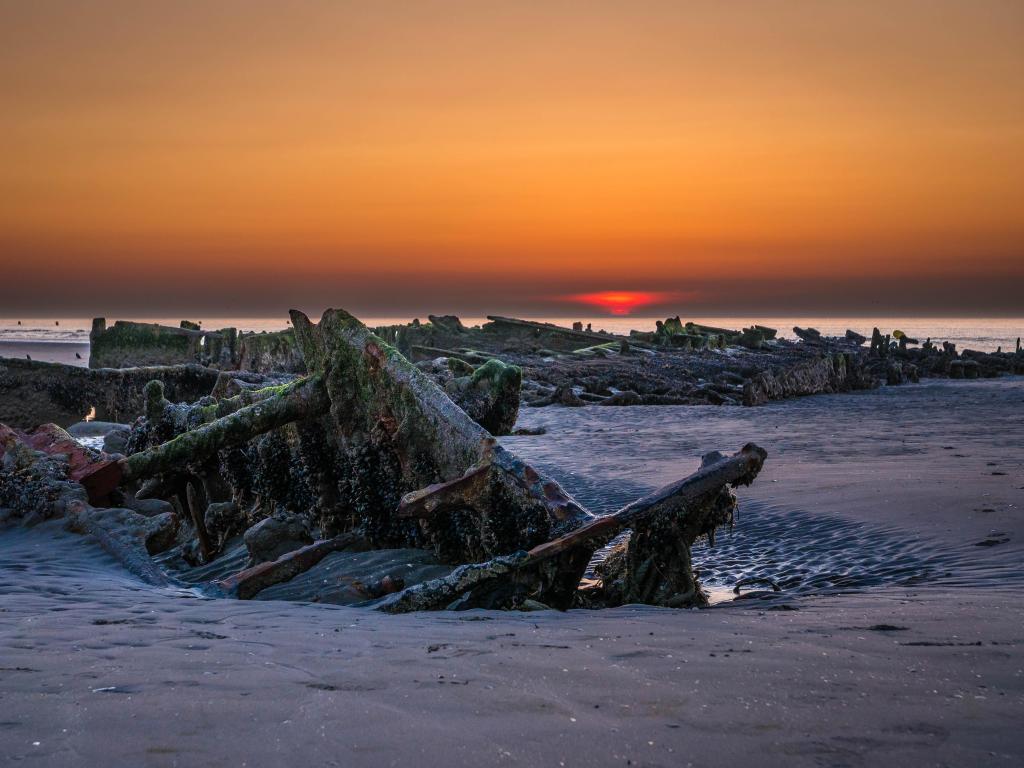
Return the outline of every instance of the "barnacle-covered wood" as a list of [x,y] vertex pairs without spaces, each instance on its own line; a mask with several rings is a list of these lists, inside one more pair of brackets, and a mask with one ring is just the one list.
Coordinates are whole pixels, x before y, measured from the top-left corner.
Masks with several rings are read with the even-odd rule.
[[[609,516],[597,517],[588,514],[576,517],[573,529],[528,551],[459,569],[447,578],[414,586],[382,601],[378,607],[387,612],[465,607],[512,607],[530,599],[561,610],[572,606],[583,573],[594,552],[627,528],[634,532],[627,550],[627,565],[611,576],[601,596],[590,595],[590,604],[615,605],[631,601],[670,606],[703,604],[704,600],[690,565],[690,546],[700,535],[712,535],[716,526],[729,522],[736,501],[728,488],[753,483],[767,455],[763,449],[750,443],[729,458],[717,453],[706,455],[698,472],[640,499]],[[450,496],[452,488],[437,488],[406,501],[425,514],[432,513],[431,496]]]
[[[308,368],[322,376],[330,403],[327,443],[338,458],[334,467],[341,480],[341,495],[352,504],[353,521],[377,546],[416,546],[432,548],[441,561],[455,563],[484,559],[543,542],[557,533],[568,518],[586,513],[555,482],[543,478],[505,450],[424,373],[345,311],[330,309],[316,325],[300,312],[292,311],[292,322]],[[398,512],[403,495],[429,486],[461,480],[467,471],[484,464],[488,467],[471,500],[445,509],[445,513],[424,521]]]
[[[565,530],[565,521],[587,514],[562,489],[513,457],[426,375],[346,312],[331,310],[315,325],[299,312],[292,313],[296,337],[312,376],[283,385],[244,391],[228,399],[206,398],[191,406],[168,402],[158,382],[146,386],[146,418],[137,423],[128,444],[134,453],[117,463],[126,481],[149,479],[140,495],[174,495],[182,508],[188,507],[188,488],[207,488],[214,477],[227,479],[228,493],[206,492],[209,503],[225,503],[230,499],[249,525],[277,511],[301,512],[326,538],[357,529],[379,548],[411,546],[431,549],[442,562],[456,563],[489,558],[515,548],[537,544]],[[475,487],[473,498],[429,521],[397,512],[402,496],[420,488],[459,480],[468,470],[486,465],[486,481]],[[519,370],[495,360],[464,376],[469,385],[486,393],[518,391]],[[212,551],[199,514],[191,514],[204,558]],[[192,486],[184,481],[196,473]]]

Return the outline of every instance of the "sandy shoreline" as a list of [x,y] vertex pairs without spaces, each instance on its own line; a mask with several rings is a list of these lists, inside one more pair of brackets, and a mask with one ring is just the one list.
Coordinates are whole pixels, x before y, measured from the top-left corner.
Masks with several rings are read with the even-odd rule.
[[520,455],[547,470],[595,509],[608,509],[694,467],[698,453],[756,440],[771,452],[763,474],[740,498],[750,501],[733,537],[706,557],[734,560],[737,573],[765,554],[739,544],[762,535],[780,543],[773,573],[862,572],[890,573],[894,561],[921,569],[914,584],[879,582],[839,596],[786,596],[780,602],[742,601],[702,612],[627,607],[603,612],[453,613],[384,616],[357,609],[263,601],[214,601],[142,587],[98,549],[54,526],[0,532],[0,755],[38,765],[280,765],[283,761],[331,765],[877,765],[1012,765],[1024,758],[1024,655],[1024,578],[1021,566],[1024,454],[1015,448],[1024,432],[1024,381],[1020,377],[980,382],[936,382],[848,395],[814,397],[756,408],[550,408],[524,411],[523,424],[548,427],[548,435],[505,440]]

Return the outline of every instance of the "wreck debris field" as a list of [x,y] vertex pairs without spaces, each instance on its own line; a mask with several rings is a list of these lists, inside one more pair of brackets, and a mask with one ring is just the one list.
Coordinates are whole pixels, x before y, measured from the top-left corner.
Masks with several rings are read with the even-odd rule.
[[[568,761],[676,764],[679,757],[786,765],[840,755],[914,762],[940,748],[950,764],[1001,764],[1024,756],[1015,723],[1024,715],[1024,678],[1020,674],[1021,515],[1024,493],[1024,351],[981,352],[892,330],[829,336],[798,326],[793,342],[769,327],[721,328],[667,318],[650,331],[616,334],[497,316],[470,328],[453,314],[371,329],[343,310],[328,310],[318,322],[292,310],[287,330],[259,333],[95,319],[87,366],[0,358],[0,559],[2,698],[9,713],[0,737],[10,758],[124,763],[271,764],[298,749],[311,760],[376,765],[381,752],[412,760],[422,745],[461,744],[453,764]],[[244,733],[253,718],[287,724],[289,735],[277,745],[213,737],[225,729]],[[126,708],[138,726],[114,745],[100,735]],[[373,726],[384,711],[404,718],[402,743]],[[839,695],[845,717],[803,725]],[[879,714],[878,700],[900,700],[898,713]],[[762,733],[776,734],[765,754]]]

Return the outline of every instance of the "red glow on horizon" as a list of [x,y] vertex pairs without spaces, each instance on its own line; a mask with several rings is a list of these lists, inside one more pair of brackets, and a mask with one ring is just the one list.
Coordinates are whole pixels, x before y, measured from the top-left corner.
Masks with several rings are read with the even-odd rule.
[[634,310],[640,307],[650,305],[671,298],[668,294],[663,293],[647,292],[608,291],[602,292],[576,295],[568,297],[572,301],[600,307],[613,315],[629,315]]

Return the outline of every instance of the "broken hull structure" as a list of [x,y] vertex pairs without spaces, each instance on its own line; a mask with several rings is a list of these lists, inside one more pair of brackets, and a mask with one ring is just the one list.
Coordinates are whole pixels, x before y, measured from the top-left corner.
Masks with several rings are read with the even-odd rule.
[[[197,565],[213,563],[238,536],[271,518],[317,535],[272,560],[252,557],[249,566],[201,585],[207,593],[249,599],[268,587],[294,578],[334,553],[356,549],[419,549],[453,569],[446,576],[407,586],[399,579],[384,580],[365,595],[372,606],[391,612],[450,608],[597,607],[639,602],[675,607],[702,604],[706,601],[689,565],[692,542],[731,520],[736,501],[731,488],[754,481],[767,454],[752,443],[731,456],[709,453],[696,473],[610,515],[598,517],[586,510],[556,483],[511,454],[449,397],[433,380],[347,312],[329,309],[317,325],[295,310],[291,322],[308,375],[283,385],[244,389],[231,397],[205,398],[191,405],[169,403],[159,382],[145,386],[145,415],[134,424],[126,456],[106,456],[80,448],[70,457],[66,437],[56,429],[3,433],[4,469],[0,477],[0,504],[22,518],[64,516],[72,527],[89,533],[149,582],[174,582],[148,556],[178,545],[185,559]],[[603,582],[581,591],[581,578],[595,551],[626,530],[633,533],[609,562]]]

